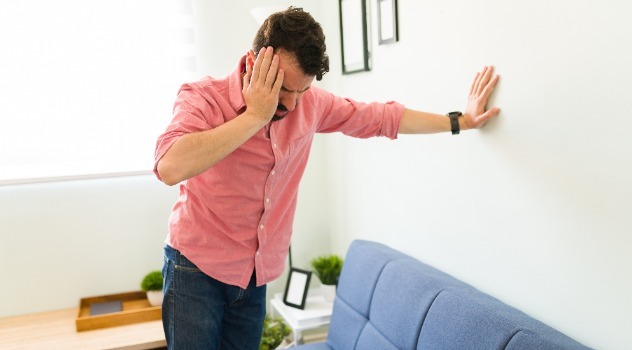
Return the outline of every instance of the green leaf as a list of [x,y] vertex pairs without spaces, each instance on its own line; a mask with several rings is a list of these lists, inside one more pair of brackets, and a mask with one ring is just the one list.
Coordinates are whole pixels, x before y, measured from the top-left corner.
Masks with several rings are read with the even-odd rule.
[[336,255],[323,255],[313,259],[310,264],[314,272],[321,282],[322,284],[329,285],[333,285],[337,284],[342,268],[343,264],[343,259]]

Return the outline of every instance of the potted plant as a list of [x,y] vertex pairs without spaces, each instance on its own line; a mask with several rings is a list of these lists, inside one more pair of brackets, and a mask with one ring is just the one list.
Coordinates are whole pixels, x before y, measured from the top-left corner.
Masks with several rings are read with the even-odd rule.
[[260,345],[260,350],[270,350],[274,349],[285,348],[280,346],[285,342],[285,338],[290,334],[290,328],[283,322],[281,318],[272,318],[267,314],[264,323],[262,337]]
[[163,294],[162,290],[163,286],[163,279],[161,271],[156,270],[148,273],[143,279],[141,283],[141,289],[147,293],[147,297],[149,302],[152,306],[158,306],[162,305]]
[[333,302],[335,295],[335,291],[342,268],[343,264],[343,259],[337,255],[323,255],[313,259],[310,263],[312,269],[320,281],[321,283],[321,290],[325,299],[329,302]]

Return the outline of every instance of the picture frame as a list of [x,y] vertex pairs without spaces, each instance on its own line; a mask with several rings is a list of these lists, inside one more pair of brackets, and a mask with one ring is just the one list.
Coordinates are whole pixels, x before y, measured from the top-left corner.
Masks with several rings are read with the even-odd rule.
[[377,0],[378,22],[378,39],[379,45],[390,44],[399,41],[398,24],[397,0]]
[[283,301],[286,305],[300,309],[304,309],[308,292],[309,285],[312,273],[313,272],[297,268],[291,267],[288,276],[288,278],[284,294]]
[[367,0],[339,0],[339,11],[340,21],[341,43],[342,69],[342,74],[349,74],[366,71],[370,70],[368,35],[367,6]]

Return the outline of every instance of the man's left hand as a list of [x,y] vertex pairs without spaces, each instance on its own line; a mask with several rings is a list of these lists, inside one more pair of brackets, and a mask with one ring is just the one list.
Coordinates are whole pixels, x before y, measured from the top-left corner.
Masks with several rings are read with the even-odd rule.
[[466,129],[478,128],[482,126],[490,119],[497,116],[500,112],[500,108],[494,107],[486,111],[486,106],[489,98],[494,88],[498,81],[499,76],[495,74],[492,78],[493,67],[489,66],[485,66],[482,72],[478,72],[475,77],[471,87],[463,119]]

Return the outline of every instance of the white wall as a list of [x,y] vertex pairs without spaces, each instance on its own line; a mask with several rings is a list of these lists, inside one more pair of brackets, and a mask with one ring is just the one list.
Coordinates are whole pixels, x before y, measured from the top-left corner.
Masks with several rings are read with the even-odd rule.
[[[331,141],[332,196],[337,208],[332,219],[332,242],[334,251],[344,252],[352,239],[359,238],[381,241],[450,273],[545,322],[584,343],[599,349],[627,349],[632,342],[629,330],[632,326],[632,220],[629,214],[632,204],[632,144],[629,136],[632,120],[628,115],[632,76],[631,3],[622,1],[502,1],[498,0],[460,1],[425,1],[399,0],[401,42],[378,47],[375,17],[373,12],[372,72],[335,78],[330,90],[362,100],[398,100],[413,108],[442,113],[463,108],[472,77],[484,65],[494,64],[501,79],[491,103],[502,108],[501,116],[482,130],[466,132],[460,135],[406,136],[395,142],[380,140],[360,141],[335,136]],[[323,13],[336,12],[337,1],[327,1]],[[327,23],[330,35],[338,30],[335,23]],[[339,54],[332,54],[334,66],[340,65]]]
[[167,220],[171,206],[176,199],[177,189],[161,184],[153,175],[7,186],[0,187],[0,231],[1,235],[0,254],[0,274],[2,281],[0,291],[0,317],[5,316],[44,311],[78,306],[80,298],[106,294],[139,290],[141,280],[148,271],[161,269],[163,260],[162,249],[167,230]]

